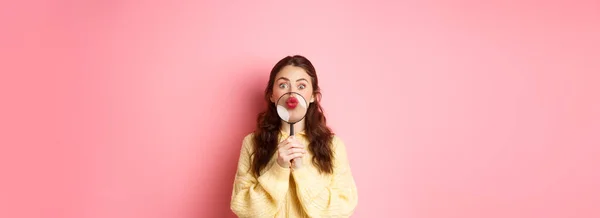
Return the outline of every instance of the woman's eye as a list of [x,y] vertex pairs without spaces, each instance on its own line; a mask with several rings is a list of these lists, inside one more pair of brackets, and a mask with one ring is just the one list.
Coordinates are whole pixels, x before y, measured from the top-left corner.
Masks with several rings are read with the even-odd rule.
[[306,88],[304,84],[302,84],[298,86],[299,89],[303,89]]
[[283,88],[281,89],[286,88],[287,88],[287,84],[285,83],[283,83],[279,85],[279,88]]

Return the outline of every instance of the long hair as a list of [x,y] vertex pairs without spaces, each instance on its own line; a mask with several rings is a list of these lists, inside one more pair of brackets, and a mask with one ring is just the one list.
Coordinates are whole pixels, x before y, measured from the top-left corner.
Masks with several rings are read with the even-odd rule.
[[269,100],[273,92],[274,81],[277,74],[283,67],[290,65],[303,68],[311,78],[313,93],[315,97],[314,102],[310,104],[305,117],[305,130],[309,143],[308,148],[313,154],[312,163],[318,168],[320,172],[329,174],[333,173],[333,152],[331,147],[331,143],[333,134],[331,130],[326,124],[326,119],[322,108],[319,102],[321,98],[321,93],[318,84],[318,80],[315,68],[307,58],[299,55],[289,56],[282,59],[272,68],[267,86],[265,90],[265,99],[267,106],[266,111],[262,112],[258,115],[257,124],[254,134],[254,156],[251,168],[256,176],[259,176],[261,171],[268,163],[277,150],[278,139],[282,123],[277,113],[275,104]]

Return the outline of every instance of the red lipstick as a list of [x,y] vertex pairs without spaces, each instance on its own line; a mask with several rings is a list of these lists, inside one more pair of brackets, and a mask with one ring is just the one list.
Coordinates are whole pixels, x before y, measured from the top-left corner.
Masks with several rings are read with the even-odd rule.
[[295,97],[291,97],[287,99],[286,103],[288,108],[290,109],[294,109],[298,104],[298,99]]

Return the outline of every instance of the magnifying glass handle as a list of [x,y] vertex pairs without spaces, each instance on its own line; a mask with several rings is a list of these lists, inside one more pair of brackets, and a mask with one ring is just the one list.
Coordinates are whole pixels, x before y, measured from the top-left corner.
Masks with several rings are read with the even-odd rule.
[[294,131],[293,124],[290,124],[290,136],[294,135]]

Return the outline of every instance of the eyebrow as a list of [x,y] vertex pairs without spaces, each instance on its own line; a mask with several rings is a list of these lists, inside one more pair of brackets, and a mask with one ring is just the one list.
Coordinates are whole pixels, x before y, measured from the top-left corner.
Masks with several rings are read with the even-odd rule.
[[[281,77],[279,78],[275,81],[282,79],[287,81],[291,81],[287,78],[285,77]],[[302,78],[295,81],[298,82],[302,80],[306,81],[307,83],[308,81],[308,80],[304,78]]]

